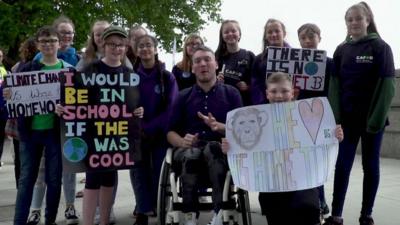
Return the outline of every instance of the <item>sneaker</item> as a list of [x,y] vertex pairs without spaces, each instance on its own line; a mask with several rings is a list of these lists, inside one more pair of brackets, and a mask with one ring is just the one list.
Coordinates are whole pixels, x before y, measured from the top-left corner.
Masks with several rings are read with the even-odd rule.
[[138,213],[136,217],[136,219],[133,225],[148,225],[148,216],[144,214],[140,213]]
[[114,225],[116,223],[116,219],[113,208],[112,206],[109,217],[109,225]]
[[41,215],[41,211],[39,210],[33,210],[31,213],[31,214],[28,219],[27,225],[36,225],[40,223]]
[[184,225],[197,225],[197,219],[196,214],[195,212],[191,212],[189,213],[185,213],[185,221]]
[[321,217],[325,219],[327,218],[330,212],[330,210],[327,204],[323,204],[320,208],[321,213]]
[[221,209],[218,213],[214,213],[212,220],[207,224],[209,225],[220,225],[224,224],[222,222],[222,211]]
[[327,220],[326,218],[324,224],[322,225],[343,225],[343,219],[341,218],[335,218],[331,216],[327,218]]
[[360,225],[374,225],[374,221],[372,217],[370,216],[361,216],[359,219],[359,221]]
[[94,220],[94,224],[96,225],[100,224],[100,211],[98,205],[96,208]]
[[78,217],[75,209],[74,206],[70,205],[72,206],[68,206],[65,211],[66,224],[69,225],[74,225],[79,223],[79,219]]
[[[94,220],[94,224],[96,225],[100,224],[100,213],[98,205],[96,208]],[[109,225],[112,225],[116,223],[116,219],[113,209],[113,207],[112,207],[110,212],[109,219]]]

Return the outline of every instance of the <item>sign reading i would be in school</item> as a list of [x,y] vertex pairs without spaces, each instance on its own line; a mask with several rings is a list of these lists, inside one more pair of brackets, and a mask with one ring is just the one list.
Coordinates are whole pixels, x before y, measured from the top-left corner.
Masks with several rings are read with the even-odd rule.
[[138,103],[138,94],[139,76],[134,73],[104,74],[103,73],[66,73],[62,80],[63,85],[61,98],[64,106],[64,112],[62,116],[61,131],[61,140],[63,156],[63,166],[65,171],[74,172],[126,169],[132,167],[135,161],[139,159],[140,135],[140,122],[138,118],[133,116],[133,112]]
[[10,88],[11,97],[7,102],[7,109],[10,118],[25,117],[42,114],[47,114],[55,111],[55,107],[60,101],[60,86],[59,79],[60,75],[69,69],[63,69],[61,70],[53,70],[35,71],[9,74],[5,77],[6,87]]
[[314,49],[283,48],[277,47],[268,47],[267,70],[267,76],[273,72],[284,72],[289,74],[292,76],[292,80],[294,87],[303,90],[319,91],[324,90],[325,82],[326,65],[327,57],[326,51]]

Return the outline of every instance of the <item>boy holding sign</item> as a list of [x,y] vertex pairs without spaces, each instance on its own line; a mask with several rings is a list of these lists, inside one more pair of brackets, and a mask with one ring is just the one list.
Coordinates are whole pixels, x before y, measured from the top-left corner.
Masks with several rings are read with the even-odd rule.
[[[314,24],[310,23],[306,23],[299,27],[297,33],[298,31],[298,36],[300,44],[302,48],[311,49],[317,49],[321,39],[321,32],[318,26]],[[332,58],[327,58],[325,74],[324,85],[323,90],[319,91],[305,90],[299,90],[299,94],[296,99],[302,99],[323,96],[328,96],[329,79],[333,69],[333,62]],[[318,188],[319,190],[319,195],[321,211],[321,216],[325,216],[329,214],[329,208],[326,203],[324,189],[323,185]]]
[[[48,114],[23,117],[18,118],[18,129],[20,136],[20,150],[21,172],[18,186],[19,186],[17,194],[14,221],[14,225],[25,225],[27,221],[34,186],[38,173],[41,156],[45,153],[45,181],[47,186],[45,224],[55,224],[61,191],[62,164],[60,146],[58,119],[54,113],[48,113]],[[43,56],[40,60],[30,62],[25,65],[20,72],[36,71],[41,70],[56,70],[72,66],[57,57],[57,51],[60,46],[60,36],[54,28],[46,26],[39,29],[35,37],[37,45],[37,47]],[[6,88],[3,92],[5,98],[10,100],[11,94],[10,89]]]
[[[266,217],[269,225],[291,224],[304,225],[309,225],[320,224],[320,209],[319,205],[318,192],[317,188],[303,190],[286,192],[260,192],[259,196],[259,200],[262,212]],[[294,92],[291,80],[288,74],[281,72],[271,73],[266,82],[267,89],[266,92],[266,97],[270,103],[291,102],[294,97]],[[335,134],[336,138],[340,141],[343,139],[343,131],[339,125],[336,129]],[[222,150],[226,153],[229,149],[229,144],[226,139],[222,139]]]

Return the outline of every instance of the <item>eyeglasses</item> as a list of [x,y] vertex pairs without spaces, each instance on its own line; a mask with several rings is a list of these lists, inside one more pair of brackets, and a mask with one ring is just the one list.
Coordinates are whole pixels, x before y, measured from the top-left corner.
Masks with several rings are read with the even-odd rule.
[[117,49],[118,48],[119,49],[123,49],[127,46],[124,44],[120,44],[110,43],[106,43],[104,44],[113,49]]
[[154,46],[154,45],[150,43],[145,43],[147,44],[142,44],[138,45],[138,49],[151,48],[155,47]]
[[48,44],[53,44],[59,41],[58,39],[42,39],[38,40],[39,43],[43,45]]
[[62,35],[72,35],[76,32],[72,31],[60,31],[58,32]]
[[197,47],[203,44],[200,43],[192,42],[190,42],[185,45],[192,47]]

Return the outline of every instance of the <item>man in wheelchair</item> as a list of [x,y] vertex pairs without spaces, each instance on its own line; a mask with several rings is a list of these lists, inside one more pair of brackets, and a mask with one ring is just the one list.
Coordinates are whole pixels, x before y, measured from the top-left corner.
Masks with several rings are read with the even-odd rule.
[[[226,157],[222,151],[220,145],[221,138],[225,136],[225,124],[220,122],[226,120],[226,116],[229,111],[242,106],[242,101],[239,91],[234,87],[217,82],[216,74],[217,64],[214,53],[210,48],[203,46],[199,46],[195,51],[192,57],[192,71],[196,77],[196,84],[189,88],[182,90],[172,108],[168,129],[167,138],[170,144],[175,147],[173,159],[175,164],[179,168],[182,186],[183,211],[185,214],[185,225],[195,225],[197,220],[196,215],[198,208],[198,190],[206,180],[210,181],[213,190],[212,197],[214,208],[214,216],[211,224],[217,224],[218,213],[221,208],[223,188],[228,166]],[[205,173],[208,179],[203,178]]]

